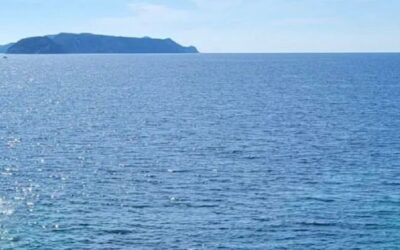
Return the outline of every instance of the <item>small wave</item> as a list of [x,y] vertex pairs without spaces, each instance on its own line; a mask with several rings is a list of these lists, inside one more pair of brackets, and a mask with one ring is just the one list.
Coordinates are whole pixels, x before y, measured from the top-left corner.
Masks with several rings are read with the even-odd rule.
[[182,173],[191,172],[189,170],[185,170],[173,169],[168,169],[168,172],[171,173]]
[[133,233],[133,231],[132,230],[124,229],[112,229],[110,230],[103,230],[104,233],[109,234],[125,235]]
[[326,227],[331,227],[339,225],[337,223],[329,222],[313,221],[306,222],[308,221],[304,222],[295,223],[302,226],[309,226]]
[[336,201],[333,199],[328,198],[316,197],[305,197],[305,200],[314,201],[329,203],[334,202]]
[[400,186],[400,182],[391,182],[385,181],[381,183],[384,185],[387,186]]

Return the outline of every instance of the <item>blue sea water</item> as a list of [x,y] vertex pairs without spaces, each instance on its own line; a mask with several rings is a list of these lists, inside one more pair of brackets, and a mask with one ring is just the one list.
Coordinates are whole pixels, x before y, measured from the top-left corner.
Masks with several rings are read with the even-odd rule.
[[400,249],[400,54],[308,54],[206,55],[92,55],[14,56],[0,60],[0,249]]

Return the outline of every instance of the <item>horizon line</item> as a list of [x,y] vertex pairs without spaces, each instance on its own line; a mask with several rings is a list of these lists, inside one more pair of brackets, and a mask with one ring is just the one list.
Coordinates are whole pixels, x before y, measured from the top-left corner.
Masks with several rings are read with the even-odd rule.
[[4,52],[0,52],[0,54],[5,55],[19,56],[20,55],[56,55],[60,56],[65,55],[199,55],[203,54],[204,55],[223,54],[227,55],[244,54],[251,54],[255,55],[270,54],[400,54],[400,51],[363,51],[359,52],[355,51],[340,51],[336,52],[334,51],[318,52],[320,51],[313,52],[307,51],[293,52],[288,51],[284,52],[210,52],[188,53],[58,53],[50,54],[52,53],[46,54],[29,54],[31,53],[23,54],[9,54]]

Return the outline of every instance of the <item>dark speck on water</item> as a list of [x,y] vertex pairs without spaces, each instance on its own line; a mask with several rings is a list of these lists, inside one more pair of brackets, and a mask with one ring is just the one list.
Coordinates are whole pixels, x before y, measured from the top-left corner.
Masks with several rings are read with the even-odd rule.
[[398,249],[400,245],[400,109],[400,54],[244,54],[240,55],[87,55],[29,56],[17,55],[0,63],[0,249]]

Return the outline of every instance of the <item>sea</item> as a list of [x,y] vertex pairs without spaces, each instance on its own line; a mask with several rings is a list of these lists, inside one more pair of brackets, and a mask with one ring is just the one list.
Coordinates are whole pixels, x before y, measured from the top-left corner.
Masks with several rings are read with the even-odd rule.
[[400,54],[377,54],[301,54],[91,55],[13,55],[0,59],[0,249],[116,249],[344,249],[400,249]]

